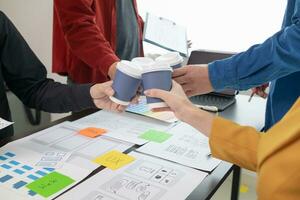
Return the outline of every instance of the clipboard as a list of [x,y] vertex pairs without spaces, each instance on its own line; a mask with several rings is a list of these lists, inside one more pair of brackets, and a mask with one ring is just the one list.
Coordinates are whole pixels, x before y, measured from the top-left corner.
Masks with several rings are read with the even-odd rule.
[[146,19],[144,27],[144,32],[143,37],[144,41],[149,43],[160,47],[170,51],[174,51],[179,52],[182,56],[187,57],[188,53],[187,34],[186,28],[182,26],[178,25],[174,22],[168,19],[160,17],[158,17],[149,13],[146,14]]

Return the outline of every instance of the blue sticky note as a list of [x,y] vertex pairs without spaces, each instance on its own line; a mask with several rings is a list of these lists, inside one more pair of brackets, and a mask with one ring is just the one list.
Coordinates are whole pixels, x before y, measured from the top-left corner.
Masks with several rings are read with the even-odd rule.
[[0,156],[0,160],[5,161],[3,160],[7,160],[7,158],[3,156]]
[[39,177],[32,175],[30,175],[26,176],[30,179],[35,180],[39,179]]
[[15,154],[10,152],[6,152],[5,155],[9,157],[14,157],[15,155]]
[[13,178],[13,177],[9,175],[6,175],[0,178],[0,182],[3,183]]
[[43,176],[44,176],[48,174],[44,172],[39,170],[40,171],[36,171],[36,174]]
[[20,181],[16,183],[13,185],[13,188],[18,189],[26,185],[27,183],[28,182]]
[[25,166],[22,166],[22,168],[29,171],[33,169],[33,168],[27,165],[23,165]]
[[2,164],[1,167],[5,169],[10,169],[11,167],[11,166],[6,164]]
[[25,172],[19,169],[15,169],[14,172],[21,175],[25,173]]
[[13,160],[9,162],[11,164],[16,166],[20,164],[19,162]]

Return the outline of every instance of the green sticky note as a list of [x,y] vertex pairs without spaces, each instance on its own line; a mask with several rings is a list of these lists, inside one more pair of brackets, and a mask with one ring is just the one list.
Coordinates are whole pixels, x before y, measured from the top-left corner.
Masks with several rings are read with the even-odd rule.
[[154,130],[150,129],[152,130],[149,130],[142,134],[139,138],[140,138],[150,141],[154,142],[161,143],[165,141],[171,137],[172,135],[165,132],[158,131]]
[[69,177],[64,175],[57,172],[53,172],[49,174],[25,186],[29,189],[46,198],[58,192],[64,188],[75,182],[74,180]]

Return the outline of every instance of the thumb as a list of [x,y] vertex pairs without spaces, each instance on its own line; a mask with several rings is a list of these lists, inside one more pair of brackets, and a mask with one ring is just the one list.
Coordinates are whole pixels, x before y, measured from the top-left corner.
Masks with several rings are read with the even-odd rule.
[[114,90],[110,87],[104,89],[104,94],[108,96],[113,96],[114,94]]

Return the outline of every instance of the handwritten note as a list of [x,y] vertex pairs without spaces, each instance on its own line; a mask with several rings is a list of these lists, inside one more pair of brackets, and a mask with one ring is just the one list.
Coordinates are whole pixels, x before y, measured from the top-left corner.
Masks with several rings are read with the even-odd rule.
[[102,135],[107,132],[105,129],[90,127],[88,128],[86,128],[79,131],[79,134],[89,137],[94,138]]
[[75,182],[72,178],[69,177],[64,175],[57,172],[53,172],[49,174],[25,186],[29,189],[46,198],[58,192],[64,188]]
[[149,130],[147,131],[139,137],[146,140],[155,142],[160,143],[161,143],[169,139],[172,135],[165,132],[158,131],[154,130]]
[[130,163],[135,160],[135,158],[126,154],[120,152],[115,150],[113,150],[93,160],[94,162],[101,165],[113,170],[116,170]]

